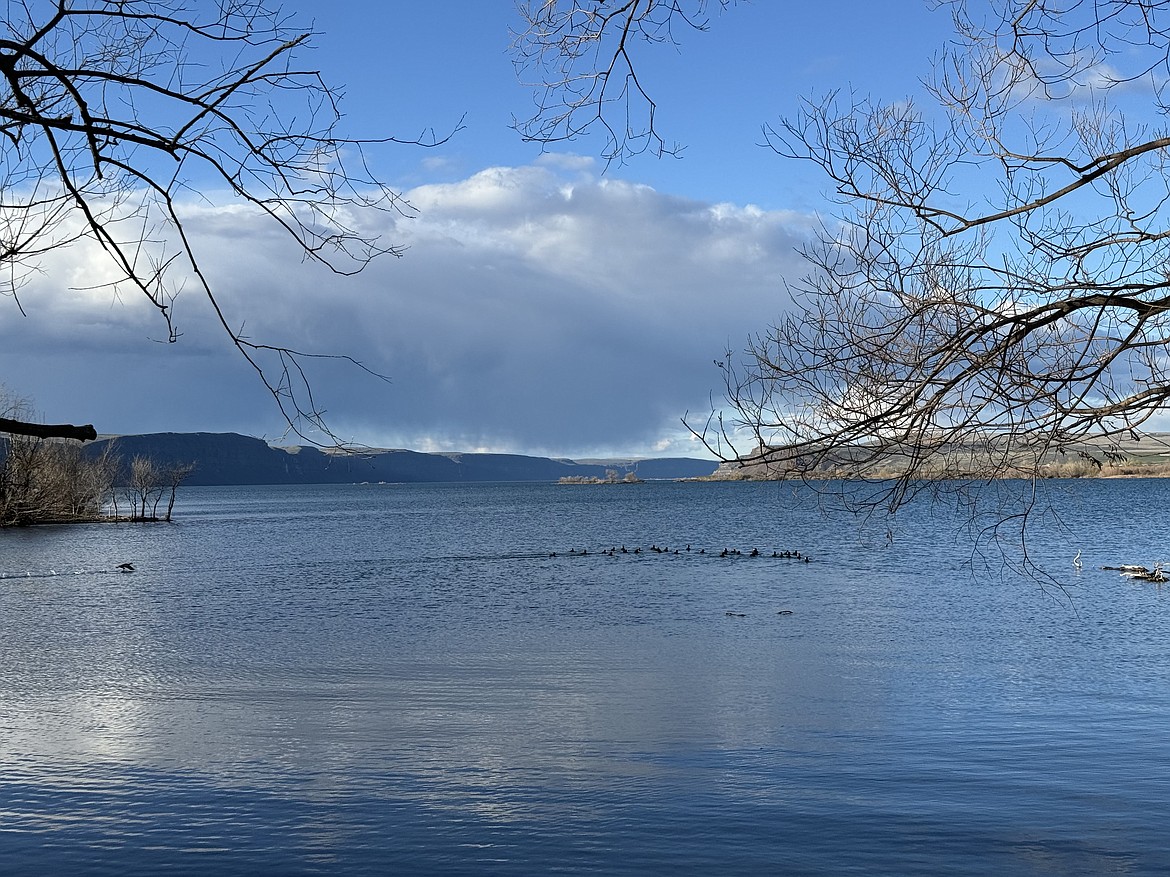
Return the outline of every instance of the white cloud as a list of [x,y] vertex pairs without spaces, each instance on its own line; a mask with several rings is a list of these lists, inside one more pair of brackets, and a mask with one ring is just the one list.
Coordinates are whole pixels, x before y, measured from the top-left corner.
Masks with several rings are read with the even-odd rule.
[[[416,218],[381,216],[388,241],[409,245],[405,259],[382,259],[357,278],[343,278],[302,260],[291,245],[245,210],[202,206],[189,211],[192,234],[233,325],[244,324],[252,338],[314,351],[347,353],[393,380],[387,385],[339,363],[319,363],[314,387],[340,433],[371,444],[457,450],[476,448],[571,455],[642,452],[695,446],[678,422],[685,411],[706,412],[720,383],[711,361],[775,319],[786,305],[782,279],[802,270],[794,248],[809,233],[810,221],[796,214],[686,200],[618,179],[593,177],[588,160],[544,158],[532,166],[487,168],[459,182],[420,186],[405,194],[420,211]],[[68,292],[61,278],[75,275],[92,255],[74,249],[55,256],[50,273],[36,279],[26,298],[30,317],[21,319],[10,306],[0,312],[0,378],[58,419],[91,419],[104,431],[229,429],[270,435],[280,429],[272,407],[214,328],[209,310],[193,289],[180,299],[176,313],[184,336],[178,345],[149,344],[153,319],[146,303]]]

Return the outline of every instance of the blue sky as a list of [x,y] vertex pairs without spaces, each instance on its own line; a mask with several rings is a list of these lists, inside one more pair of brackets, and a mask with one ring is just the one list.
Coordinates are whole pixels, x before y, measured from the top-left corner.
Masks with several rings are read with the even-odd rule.
[[[492,450],[565,456],[702,454],[679,424],[684,412],[700,418],[719,402],[720,375],[711,362],[729,348],[737,350],[785,310],[784,279],[795,281],[803,268],[795,253],[825,202],[815,171],[761,148],[761,125],[794,111],[799,97],[841,88],[894,100],[913,94],[949,31],[947,16],[921,1],[791,3],[763,0],[713,12],[709,33],[684,32],[682,48],[655,46],[641,56],[647,86],[660,104],[659,128],[686,147],[682,159],[644,157],[605,170],[590,139],[545,150],[522,141],[509,124],[531,104],[508,55],[511,29],[522,25],[510,2],[416,2],[357,0],[328,4],[297,0],[284,7],[320,31],[310,63],[345,88],[348,133],[407,137],[464,126],[443,146],[429,150],[400,146],[375,153],[375,169],[388,184],[406,193],[421,213],[386,226],[387,237],[410,247],[405,258],[381,260],[357,278],[340,279],[303,263],[285,240],[224,204],[193,211],[190,226],[225,304],[253,336],[304,349],[350,354],[392,379],[386,383],[328,364],[315,376],[315,388],[340,436],[369,445],[438,450]],[[280,441],[283,429],[274,406],[192,297],[179,302],[180,342],[165,346],[147,308],[102,292],[76,292],[94,270],[91,253],[56,253],[22,296],[27,317],[0,301],[0,383],[31,400],[47,421],[93,422],[100,432],[236,431]]]
[[[782,161],[761,145],[761,126],[793,111],[800,97],[840,88],[897,100],[916,91],[934,52],[950,35],[948,12],[930,9],[926,0],[894,0],[884,3],[844,0],[809,3],[759,0],[738,3],[723,13],[712,1],[707,32],[679,31],[681,46],[650,46],[640,55],[648,88],[658,101],[661,126],[669,139],[685,146],[682,159],[644,157],[608,173],[678,195],[715,202],[753,203],[769,209],[817,209],[821,183],[812,170]],[[347,85],[347,103],[355,121],[387,121],[395,131],[411,137],[426,128],[447,131],[463,116],[466,128],[448,146],[436,151],[446,164],[423,171],[417,163],[434,157],[403,153],[395,170],[403,183],[454,179],[486,166],[527,164],[541,153],[538,144],[524,144],[510,126],[512,115],[524,116],[531,105],[531,93],[520,86],[509,54],[510,30],[523,25],[511,2],[402,3],[349,0],[325,11],[309,0],[287,6],[302,9],[323,33],[318,42],[322,67]],[[555,148],[596,157],[601,144],[587,140]]]

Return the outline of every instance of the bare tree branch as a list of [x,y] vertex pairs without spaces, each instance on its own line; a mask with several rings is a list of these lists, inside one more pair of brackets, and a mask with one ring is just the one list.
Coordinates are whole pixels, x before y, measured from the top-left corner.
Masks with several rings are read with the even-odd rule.
[[0,433],[29,436],[39,438],[66,438],[81,441],[91,441],[96,439],[97,435],[95,428],[91,425],[78,426],[67,424],[49,425],[0,417]]
[[186,232],[179,196],[183,191],[223,189],[281,226],[310,258],[341,274],[354,274],[380,255],[401,255],[401,247],[380,239],[360,217],[369,212],[413,213],[410,205],[370,174],[364,151],[383,144],[437,145],[444,139],[354,138],[342,133],[338,97],[317,71],[300,63],[315,34],[298,28],[269,0],[229,0],[193,5],[183,0],[22,0],[8,4],[8,15],[0,27],[0,264],[4,269],[0,292],[14,297],[47,252],[86,239],[102,247],[117,272],[114,291],[124,287],[147,297],[163,321],[170,341],[179,338],[171,307],[183,284],[193,278],[236,347],[251,363],[297,435],[310,440],[333,436],[309,397],[299,364],[305,355],[292,348],[250,341],[232,328]]
[[704,31],[709,27],[708,10],[711,6],[728,7],[733,0],[595,0],[527,0],[519,6],[527,27],[513,37],[513,60],[522,81],[533,88],[534,110],[528,119],[514,121],[514,127],[526,140],[546,144],[573,141],[593,130],[599,130],[606,141],[602,153],[607,162],[621,162],[647,151],[659,156],[677,154],[682,147],[665,141],[656,124],[657,104],[638,64],[637,52],[648,44],[678,45],[677,29]]
[[[838,93],[806,101],[801,113],[765,130],[769,143],[780,155],[815,163],[833,184],[837,216],[825,220],[817,241],[805,250],[810,272],[791,289],[797,309],[751,343],[743,360],[729,353],[723,372],[732,425],[695,427],[724,458],[792,477],[849,476],[848,495],[857,508],[895,510],[922,490],[951,493],[1004,476],[1042,478],[1062,455],[1078,455],[1102,467],[1118,439],[1135,435],[1170,403],[1170,132],[1163,123],[1170,113],[1165,87],[1170,66],[1170,6],[1154,0],[1083,0],[1059,5],[1018,0],[948,0],[958,37],[937,59],[929,86],[937,106],[927,111],[908,101],[886,104]],[[996,507],[995,530],[1018,517]],[[728,449],[728,436],[747,445]]]

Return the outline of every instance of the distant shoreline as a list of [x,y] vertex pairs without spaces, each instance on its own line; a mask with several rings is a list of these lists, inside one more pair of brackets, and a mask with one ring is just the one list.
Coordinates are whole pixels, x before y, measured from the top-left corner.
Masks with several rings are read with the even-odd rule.
[[[929,459],[914,476],[915,480],[997,479],[1038,478],[1042,480],[1083,479],[1170,478],[1170,433],[1153,433],[1139,439],[1086,441],[1076,446],[1065,448],[1063,453],[1047,452],[1038,460],[1021,451],[998,466],[999,458],[981,466],[965,468],[965,462],[983,463],[980,448],[941,453]],[[706,480],[726,481],[841,480],[857,479],[874,480],[896,479],[904,476],[907,470],[905,459],[893,455],[878,462],[865,459],[866,448],[856,448],[857,458],[851,461],[849,448],[841,448],[836,461],[820,461],[815,471],[804,471],[781,458],[767,462],[752,462],[751,457],[760,454],[760,449],[735,461],[723,462]]]
[[558,482],[562,477],[606,480],[612,471],[618,480],[630,477],[640,480],[677,480],[713,475],[719,461],[688,458],[654,458],[589,461],[510,454],[472,453],[426,453],[402,449],[367,450],[348,454],[311,446],[272,446],[260,439],[233,433],[157,433],[103,437],[86,445],[83,453],[97,457],[108,447],[124,461],[140,455],[164,466],[194,464],[195,468],[185,482],[187,486],[203,485],[396,483]]

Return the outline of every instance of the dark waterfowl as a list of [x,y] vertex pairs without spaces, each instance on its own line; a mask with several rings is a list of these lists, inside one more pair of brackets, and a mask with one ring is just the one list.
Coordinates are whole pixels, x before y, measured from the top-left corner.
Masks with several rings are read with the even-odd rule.
[[135,568],[133,564],[128,562],[117,565],[117,569],[125,573],[135,572]]

